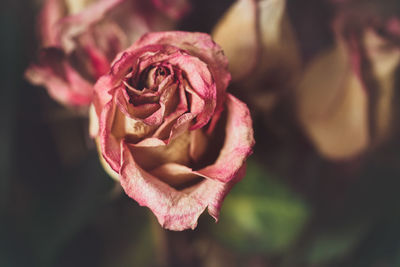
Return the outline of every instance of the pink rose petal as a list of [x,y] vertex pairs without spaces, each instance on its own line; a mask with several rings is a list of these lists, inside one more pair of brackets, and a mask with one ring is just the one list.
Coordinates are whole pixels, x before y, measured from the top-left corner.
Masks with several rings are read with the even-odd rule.
[[[223,183],[213,180],[205,179],[193,186],[181,191],[175,189],[151,174],[139,167],[134,160],[128,147],[122,141],[122,165],[120,175],[120,182],[127,195],[136,200],[140,205],[149,207],[156,216],[159,222],[164,228],[177,231],[185,230],[189,228],[194,229],[197,225],[197,220],[200,215],[207,207],[210,214],[217,220],[219,216],[219,212],[223,200],[233,185],[243,177],[245,169],[245,165],[238,171],[235,179],[228,183]],[[189,176],[192,172],[190,168],[180,165],[171,165],[162,167],[167,176]]]
[[226,104],[227,119],[225,131],[226,136],[224,144],[215,163],[195,172],[196,174],[223,182],[227,182],[235,178],[240,167],[244,164],[246,159],[252,152],[252,147],[254,143],[252,126],[252,122],[249,111],[246,105],[232,95],[228,94]]

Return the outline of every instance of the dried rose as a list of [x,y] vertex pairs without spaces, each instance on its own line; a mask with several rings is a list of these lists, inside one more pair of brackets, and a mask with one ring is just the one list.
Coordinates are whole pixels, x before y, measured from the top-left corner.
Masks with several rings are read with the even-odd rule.
[[147,34],[118,56],[112,65],[110,73],[100,78],[95,86],[95,96],[90,116],[92,127],[105,168],[114,178],[119,179],[126,194],[142,205],[151,209],[163,227],[173,230],[182,230],[196,227],[199,215],[208,207],[208,213],[217,220],[222,202],[231,187],[243,177],[245,170],[245,160],[250,154],[254,143],[251,118],[246,105],[225,91],[231,78],[227,68],[228,62],[221,49],[207,34],[182,32],[160,32]]
[[334,46],[321,54],[309,65],[299,86],[297,93],[297,109],[300,121],[305,131],[319,152],[325,157],[335,160],[347,160],[360,155],[386,139],[390,135],[393,116],[396,71],[400,65],[400,21],[398,17],[384,16],[379,16],[376,11],[379,8],[371,8],[369,0],[366,6],[361,5],[355,1],[352,8],[353,1],[340,1],[341,7],[334,22],[335,42]]
[[153,30],[164,30],[173,28],[173,21],[166,16],[177,18],[187,9],[186,1],[173,2],[168,8],[159,4],[159,1],[123,0],[47,0],[39,17],[39,37],[42,47],[39,58],[39,64],[32,64],[26,72],[27,79],[34,84],[46,87],[51,97],[63,104],[70,106],[87,106],[91,103],[93,92],[93,85],[97,79],[108,71],[112,60],[118,52],[125,48],[144,33]]

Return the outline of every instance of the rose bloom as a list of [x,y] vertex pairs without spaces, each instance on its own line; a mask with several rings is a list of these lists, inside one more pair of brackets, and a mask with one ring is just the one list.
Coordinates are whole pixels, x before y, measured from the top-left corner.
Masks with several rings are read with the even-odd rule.
[[117,56],[108,74],[101,77],[95,85],[95,94],[90,116],[92,133],[95,137],[105,169],[115,178],[119,180],[126,194],[142,205],[150,208],[164,228],[175,230],[182,230],[196,227],[199,215],[207,208],[210,215],[217,220],[223,199],[234,184],[244,176],[246,159],[251,153],[254,142],[251,117],[247,106],[225,91],[231,78],[227,70],[228,62],[221,49],[207,34],[182,32],[160,32],[146,34],[129,48]]
[[32,64],[26,72],[26,77],[31,83],[45,87],[52,98],[65,105],[72,106],[87,106],[91,103],[93,92],[93,84],[100,76],[108,72],[112,60],[116,54],[140,37],[144,33],[150,31],[172,29],[174,20],[180,18],[188,9],[188,5],[185,0],[168,1],[168,5],[161,0],[144,1],[140,0],[47,0],[39,16],[39,36],[41,48],[38,64]]
[[[236,0],[217,24],[213,32],[213,37],[224,50],[229,60],[233,83],[231,88],[251,106],[253,113],[270,133],[278,132],[280,136],[279,123],[288,124],[281,119],[283,107],[294,118],[317,152],[326,159],[333,161],[346,161],[355,159],[379,146],[390,137],[396,124],[394,116],[396,107],[395,103],[398,71],[400,64],[400,18],[397,13],[398,1],[366,0],[330,0],[333,22],[329,16],[312,19],[305,19],[292,25],[291,20],[296,19],[295,15],[289,16],[288,8],[291,3],[285,0]],[[309,26],[317,23],[332,24],[332,30],[325,33],[325,28],[316,26],[310,31]],[[314,14],[318,7],[310,7],[305,10]],[[333,42],[325,45],[327,35],[331,35]]]

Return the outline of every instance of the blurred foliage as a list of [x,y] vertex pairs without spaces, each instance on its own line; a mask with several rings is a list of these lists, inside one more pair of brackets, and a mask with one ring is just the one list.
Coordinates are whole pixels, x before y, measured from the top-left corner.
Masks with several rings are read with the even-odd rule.
[[366,227],[362,227],[364,226],[357,224],[355,225],[344,229],[339,227],[332,229],[326,229],[317,235],[310,243],[311,243],[306,253],[307,262],[312,265],[318,265],[331,262],[335,260],[340,259],[347,255],[351,250],[355,248],[362,238],[366,231]]
[[309,217],[310,211],[307,203],[298,196],[283,183],[271,175],[258,164],[253,161],[249,161],[248,163],[246,176],[243,181],[236,185],[226,199],[222,208],[220,222],[215,226],[213,230],[216,236],[225,244],[242,252],[255,253],[275,253],[282,252],[290,247],[303,228]]
[[307,238],[302,247],[296,252],[297,262],[304,262],[309,266],[397,266],[398,262],[400,243],[400,231],[398,227],[400,220],[398,189],[400,185],[400,169],[397,161],[400,157],[398,141],[391,140],[379,150],[367,157],[365,162],[356,174],[347,192],[337,205],[330,209],[325,206],[322,211],[314,215],[314,221],[309,227],[311,231],[307,234]]

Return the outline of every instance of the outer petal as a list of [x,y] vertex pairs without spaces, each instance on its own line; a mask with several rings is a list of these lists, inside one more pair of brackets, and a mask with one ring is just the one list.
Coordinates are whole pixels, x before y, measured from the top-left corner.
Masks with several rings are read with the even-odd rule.
[[[216,181],[205,179],[193,186],[182,191],[178,191],[156,177],[140,168],[135,162],[126,143],[121,143],[123,165],[121,167],[120,178],[121,184],[127,195],[137,201],[140,205],[149,207],[156,216],[160,224],[167,229],[178,231],[196,227],[198,218],[203,211],[208,207],[211,215],[217,219],[222,202],[224,198],[234,184],[244,176],[243,167],[236,178],[229,183],[223,183]],[[164,167],[163,170],[171,175],[179,175],[183,176],[191,174],[191,170],[185,166],[179,165],[175,165],[172,167]]]
[[99,121],[99,140],[102,153],[103,157],[114,171],[119,172],[120,167],[121,163],[120,161],[121,155],[120,146],[120,140],[115,137],[112,133],[112,128],[114,123],[116,111],[116,105],[113,99],[105,105],[101,113]]
[[200,170],[195,172],[196,174],[226,183],[235,178],[239,170],[244,164],[246,159],[252,152],[252,147],[254,143],[252,124],[250,113],[246,105],[232,95],[228,94],[226,102],[226,109],[227,115],[225,132],[226,136],[223,146],[215,163]]
[[365,150],[370,140],[368,129],[368,103],[367,94],[357,74],[353,71],[345,44],[341,42],[333,49],[323,54],[314,61],[306,71],[298,91],[298,114],[305,130],[310,136],[316,147],[324,156],[333,159],[338,159],[349,158],[354,156]]
[[95,108],[93,104],[91,104],[89,108],[89,133],[92,138],[96,138],[98,136],[99,130],[99,121]]
[[104,169],[108,175],[112,178],[117,181],[119,181],[119,173],[114,170],[110,167],[110,165],[104,158],[101,152],[100,146],[99,143],[99,138],[97,138],[95,139],[98,152],[99,160]]

